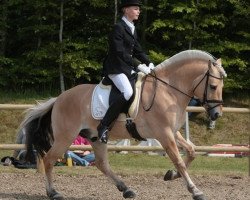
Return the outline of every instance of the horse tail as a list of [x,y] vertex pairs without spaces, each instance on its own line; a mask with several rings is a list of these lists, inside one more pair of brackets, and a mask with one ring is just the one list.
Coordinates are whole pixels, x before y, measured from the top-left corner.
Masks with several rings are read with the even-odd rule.
[[38,103],[38,105],[28,110],[24,120],[21,124],[20,127],[21,129],[24,128],[26,135],[26,149],[27,151],[25,160],[30,161],[34,160],[34,150],[36,150],[37,154],[39,157],[43,157],[45,154],[51,147],[51,145],[54,139],[51,124],[51,114],[56,98],[51,98],[46,102],[42,103]]

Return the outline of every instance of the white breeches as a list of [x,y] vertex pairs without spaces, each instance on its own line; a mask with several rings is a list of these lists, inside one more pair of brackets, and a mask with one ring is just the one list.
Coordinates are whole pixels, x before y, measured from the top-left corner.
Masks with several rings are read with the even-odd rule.
[[124,73],[120,73],[122,74],[111,74],[107,76],[112,80],[115,85],[119,90],[122,94],[123,92],[124,97],[127,101],[132,97],[133,93],[133,89],[127,77]]

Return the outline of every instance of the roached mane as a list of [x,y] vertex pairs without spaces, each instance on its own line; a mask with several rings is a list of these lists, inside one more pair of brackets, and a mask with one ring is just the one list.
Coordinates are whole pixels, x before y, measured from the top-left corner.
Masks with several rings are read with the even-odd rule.
[[194,59],[198,59],[207,60],[207,61],[211,60],[211,62],[215,62],[216,60],[213,56],[206,52],[199,50],[185,50],[187,51],[183,51],[173,56],[168,59],[167,59],[158,65],[156,67],[160,69],[163,68],[173,66],[173,64],[187,60]]

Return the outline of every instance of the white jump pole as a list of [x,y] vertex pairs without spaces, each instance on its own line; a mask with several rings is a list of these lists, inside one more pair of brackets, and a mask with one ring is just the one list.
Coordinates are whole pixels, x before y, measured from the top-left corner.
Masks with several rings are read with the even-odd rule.
[[185,135],[186,141],[190,141],[190,137],[189,124],[189,119],[188,112],[186,112],[185,121]]
[[[30,108],[36,105],[34,104],[0,104],[0,110],[21,110]],[[227,107],[223,107],[222,110],[224,112],[229,112],[246,113],[250,113],[250,109],[248,108],[237,108]],[[189,106],[188,106],[186,110],[188,112],[205,112],[205,109],[203,107]]]
[[[195,151],[200,152],[250,152],[250,148],[248,147],[238,146],[240,147],[234,146],[223,147],[221,146],[217,147],[211,146],[195,146]],[[108,150],[111,151],[144,151],[142,152],[151,151],[163,151],[163,148],[160,146],[135,146],[137,145],[131,146],[124,146],[108,145]],[[23,144],[0,144],[0,149],[3,150],[12,150],[25,149],[25,145]],[[69,148],[69,150],[92,150],[92,147],[89,145],[71,145]]]

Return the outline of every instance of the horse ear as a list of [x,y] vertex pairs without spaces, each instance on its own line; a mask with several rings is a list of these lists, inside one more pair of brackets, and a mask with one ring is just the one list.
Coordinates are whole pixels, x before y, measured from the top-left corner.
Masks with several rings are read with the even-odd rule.
[[216,60],[216,63],[220,65],[222,64],[222,62],[221,58],[220,58]]
[[222,59],[220,58],[216,60],[216,63],[219,68],[220,72],[223,77],[227,77],[227,75],[223,67],[222,66]]

